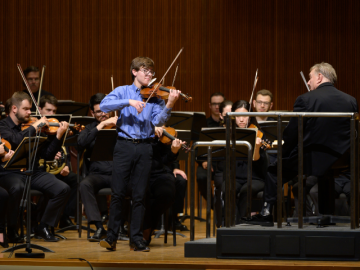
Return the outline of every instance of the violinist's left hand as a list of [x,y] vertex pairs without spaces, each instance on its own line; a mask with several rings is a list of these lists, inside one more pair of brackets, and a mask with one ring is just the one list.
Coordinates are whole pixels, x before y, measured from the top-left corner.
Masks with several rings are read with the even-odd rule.
[[69,123],[68,123],[64,121],[60,122],[59,123],[59,127],[57,131],[56,137],[60,140],[64,134],[67,130],[69,126]]
[[155,135],[160,138],[161,137],[163,132],[163,128],[161,127],[155,127]]
[[179,174],[180,175],[186,180],[187,180],[187,176],[186,176],[185,172],[179,169],[175,169],[174,168],[173,173],[175,177]]
[[166,106],[168,109],[172,108],[177,100],[178,100],[181,92],[180,90],[172,90],[171,88],[170,92]]
[[171,151],[175,154],[177,154],[179,150],[181,147],[181,146],[184,142],[178,139],[176,139],[172,141],[171,147]]
[[62,176],[67,176],[68,175],[70,171],[69,172],[69,167],[67,166],[65,166],[60,173]]
[[14,153],[14,151],[13,150],[9,150],[9,152],[4,155],[1,159],[2,162],[8,161]]

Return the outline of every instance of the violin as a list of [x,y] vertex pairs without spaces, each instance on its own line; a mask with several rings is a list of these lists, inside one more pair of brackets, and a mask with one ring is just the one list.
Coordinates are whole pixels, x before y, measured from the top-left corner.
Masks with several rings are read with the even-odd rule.
[[[258,138],[262,139],[263,135],[264,135],[262,131],[261,132],[259,128],[253,124],[250,124],[248,128],[257,128],[258,129],[257,131],[257,138]],[[272,148],[271,144],[267,141],[262,140],[261,143],[262,143],[262,147],[260,148],[263,148],[265,150],[270,149]]]
[[[173,140],[175,140],[177,136],[177,132],[174,128],[170,127],[164,127],[163,130],[162,136],[158,139],[164,144],[171,144]],[[187,152],[190,151],[190,147],[185,143],[181,145],[183,149]]]
[[[44,132],[49,135],[55,135],[57,131],[60,126],[59,122],[60,121],[55,118],[48,118],[49,126],[46,126],[42,127],[41,131]],[[28,122],[22,123],[21,128],[21,130],[24,130],[28,128],[34,124],[38,119],[35,117],[30,117],[30,119]],[[76,124],[69,124],[69,127],[73,127],[75,130],[80,131],[84,129],[85,127],[75,123]],[[72,131],[69,132],[72,133]],[[68,134],[71,135],[73,134]]]
[[6,153],[10,152],[8,151],[11,150],[11,144],[6,140],[2,138],[1,139],[0,145],[3,144],[4,144],[4,149]]
[[[164,100],[168,99],[170,92],[170,90],[176,90],[176,88],[172,86],[169,86],[165,87],[158,83],[156,83],[148,87],[144,88],[140,90],[140,92],[144,99],[148,99],[150,96],[154,96],[160,99],[164,99]],[[184,98],[185,102],[192,101],[192,97],[184,94],[182,93],[179,94]]]

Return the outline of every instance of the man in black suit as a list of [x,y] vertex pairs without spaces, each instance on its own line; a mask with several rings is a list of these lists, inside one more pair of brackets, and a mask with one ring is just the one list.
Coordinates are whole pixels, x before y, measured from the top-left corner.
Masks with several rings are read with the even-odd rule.
[[[304,125],[303,134],[304,156],[304,174],[316,176],[320,179],[327,177],[332,164],[342,156],[350,148],[350,122],[349,118],[340,118],[304,117],[303,121]],[[358,106],[355,98],[345,93],[340,91],[333,86],[337,78],[334,68],[329,64],[324,62],[319,64],[314,65],[310,70],[308,85],[311,91],[304,94],[297,98],[294,105],[294,112],[358,112]],[[286,183],[297,175],[298,163],[298,118],[292,118],[284,131],[283,137],[284,141],[282,163],[283,161],[283,183]],[[277,165],[276,163],[269,166],[267,176],[265,183],[264,198],[264,203],[261,213],[244,222],[251,224],[266,226],[274,226],[272,212],[272,206],[276,203],[277,195]]]

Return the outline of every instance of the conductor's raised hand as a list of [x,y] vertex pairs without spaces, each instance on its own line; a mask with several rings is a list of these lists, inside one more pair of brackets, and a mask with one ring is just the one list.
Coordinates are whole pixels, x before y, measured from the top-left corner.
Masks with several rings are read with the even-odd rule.
[[133,107],[137,110],[138,113],[141,113],[146,106],[146,103],[141,101],[135,100],[130,99],[129,101],[129,105]]

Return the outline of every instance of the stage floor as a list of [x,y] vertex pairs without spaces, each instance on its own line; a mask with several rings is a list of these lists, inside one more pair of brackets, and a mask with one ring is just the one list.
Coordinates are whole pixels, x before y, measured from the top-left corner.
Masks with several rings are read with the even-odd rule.
[[[202,258],[184,258],[184,243],[190,240],[190,236],[189,232],[182,232],[186,237],[177,236],[177,246],[172,246],[172,235],[168,235],[168,243],[164,245],[164,236],[152,240],[150,247],[150,252],[137,252],[129,251],[128,241],[118,241],[117,250],[112,253],[100,247],[98,243],[91,243],[86,240],[86,231],[83,231],[82,238],[78,238],[78,231],[67,231],[62,234],[68,239],[55,243],[50,243],[34,239],[32,242],[52,249],[56,253],[45,253],[45,259],[18,259],[13,256],[8,259],[9,253],[0,253],[0,269],[32,269],[36,270],[45,269],[61,269],[65,267],[68,269],[90,269],[90,267],[86,262],[70,258],[83,258],[90,262],[95,269],[109,269],[109,267],[113,267],[125,269],[227,269],[335,269],[360,269],[360,262],[334,262],[300,261],[260,260],[244,260],[224,259]],[[205,222],[196,221],[195,232],[196,239],[205,238]],[[183,223],[189,227],[189,219]],[[0,252],[4,250],[0,246]]]

